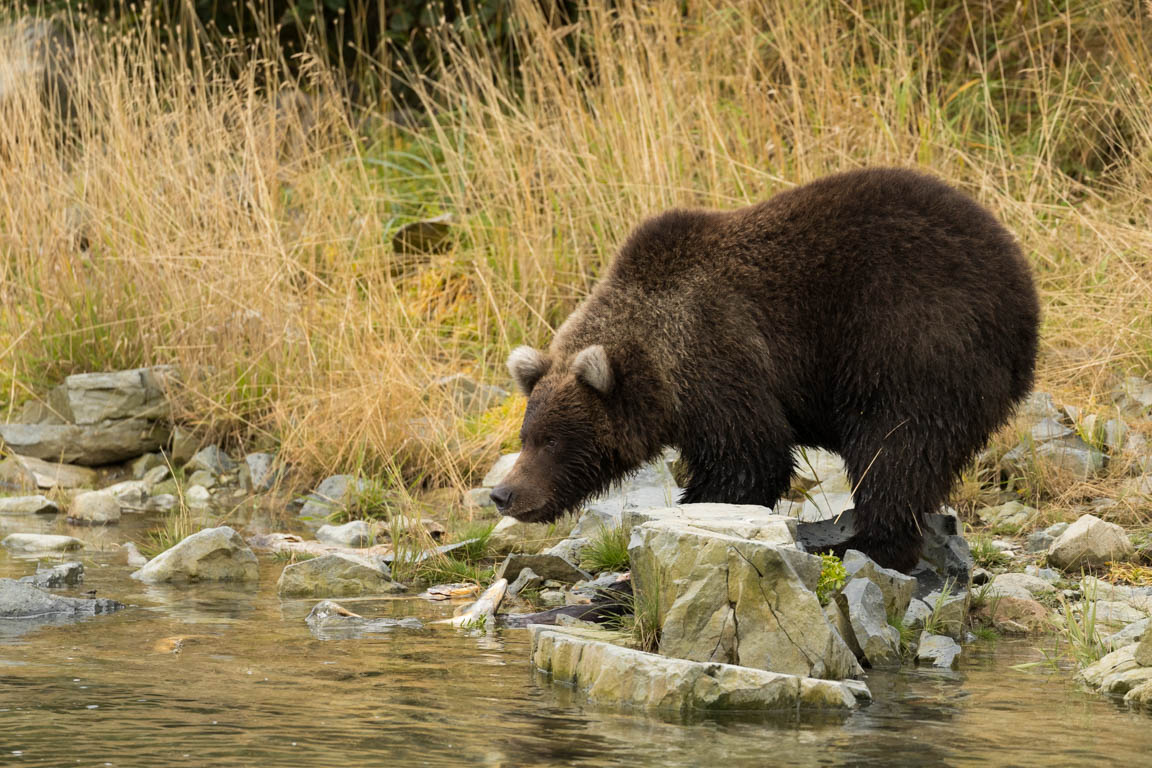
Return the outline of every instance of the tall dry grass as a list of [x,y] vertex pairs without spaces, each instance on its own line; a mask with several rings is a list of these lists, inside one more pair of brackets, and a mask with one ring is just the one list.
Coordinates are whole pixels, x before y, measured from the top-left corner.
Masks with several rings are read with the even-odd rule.
[[[304,111],[275,57],[256,49],[217,49],[206,60],[172,53],[190,44],[166,44],[148,24],[115,30],[83,23],[77,38],[76,119],[63,126],[31,91],[0,102],[1,402],[7,413],[69,372],[175,361],[185,373],[179,417],[206,432],[279,447],[288,459],[311,471],[358,465],[406,482],[463,483],[516,433],[517,403],[479,416],[463,416],[425,386],[438,375],[460,371],[503,385],[502,358],[518,342],[545,344],[639,219],[671,206],[739,207],[832,171],[879,164],[923,167],[972,192],[1015,230],[1034,265],[1045,309],[1039,385],[1090,406],[1105,400],[1117,373],[1152,370],[1152,17],[1136,2],[1070,2],[1066,8],[997,2],[899,3],[719,2],[594,4],[578,24],[558,28],[526,0],[514,3],[519,59],[516,72],[481,48],[445,30],[443,77],[413,83],[431,118],[417,130],[388,124],[386,102],[350,117],[330,72],[317,60],[303,66]],[[389,235],[404,221],[447,210],[458,216],[455,246],[417,271],[400,273]]]

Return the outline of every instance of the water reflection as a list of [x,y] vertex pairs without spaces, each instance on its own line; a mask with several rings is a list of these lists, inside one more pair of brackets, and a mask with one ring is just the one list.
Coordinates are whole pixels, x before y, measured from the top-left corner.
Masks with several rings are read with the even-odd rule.
[[[676,718],[590,706],[571,690],[548,684],[529,667],[526,631],[458,632],[434,622],[451,616],[452,606],[413,598],[340,601],[367,619],[419,618],[426,626],[353,637],[317,638],[304,621],[314,600],[278,601],[274,589],[281,565],[264,560],[259,585],[151,586],[132,581],[113,551],[84,553],[88,588],[134,607],[76,624],[41,627],[0,645],[0,762],[38,767],[67,764],[347,766],[387,762],[396,765],[574,766],[951,765],[1080,765],[1105,755],[1110,762],[1145,763],[1152,750],[1150,720],[1074,690],[1062,676],[1011,671],[1008,666],[1040,657],[1031,642],[1002,642],[994,649],[968,652],[960,674],[943,675],[911,671],[870,676],[876,702],[846,717],[818,718],[794,715]],[[24,576],[35,564],[0,555],[0,576]]]

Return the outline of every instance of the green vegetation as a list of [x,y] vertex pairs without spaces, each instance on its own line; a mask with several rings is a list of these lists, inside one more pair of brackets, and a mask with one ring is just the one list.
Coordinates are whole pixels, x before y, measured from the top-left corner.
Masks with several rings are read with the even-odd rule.
[[605,571],[624,571],[629,568],[630,560],[628,548],[630,534],[623,526],[611,527],[601,525],[581,552],[581,567],[593,573]]
[[1012,560],[1006,553],[994,546],[992,537],[986,534],[975,534],[968,537],[971,554],[976,565],[989,569],[1007,564]]
[[817,586],[816,593],[821,605],[827,605],[833,596],[843,588],[847,580],[847,573],[840,558],[829,552],[820,555],[821,561],[821,571]]

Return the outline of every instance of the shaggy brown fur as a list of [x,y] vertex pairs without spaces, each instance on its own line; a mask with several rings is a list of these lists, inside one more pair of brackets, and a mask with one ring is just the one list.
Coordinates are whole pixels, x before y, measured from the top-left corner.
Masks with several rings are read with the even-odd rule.
[[922,542],[918,518],[943,504],[955,477],[1031,388],[1037,343],[1038,305],[1028,266],[1010,234],[978,203],[929,176],[895,168],[842,173],[780,194],[762,204],[730,212],[673,210],[643,223],[627,240],[606,277],[559,330],[547,354],[520,347],[509,360],[510,370],[529,399],[521,434],[524,450],[506,482],[491,495],[504,512],[523,520],[552,520],[657,455],[664,446],[678,447],[689,474],[682,501],[774,504],[791,484],[793,446],[816,446],[842,454],[853,484],[858,530],[848,546],[865,551],[882,565],[907,570],[916,564]]

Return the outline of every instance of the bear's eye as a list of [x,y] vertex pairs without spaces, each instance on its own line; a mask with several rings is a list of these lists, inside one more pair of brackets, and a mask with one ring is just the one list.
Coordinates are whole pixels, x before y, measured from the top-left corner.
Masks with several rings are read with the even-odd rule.
[[553,449],[557,446],[557,441],[555,437],[551,437],[546,440],[545,446],[549,449]]

